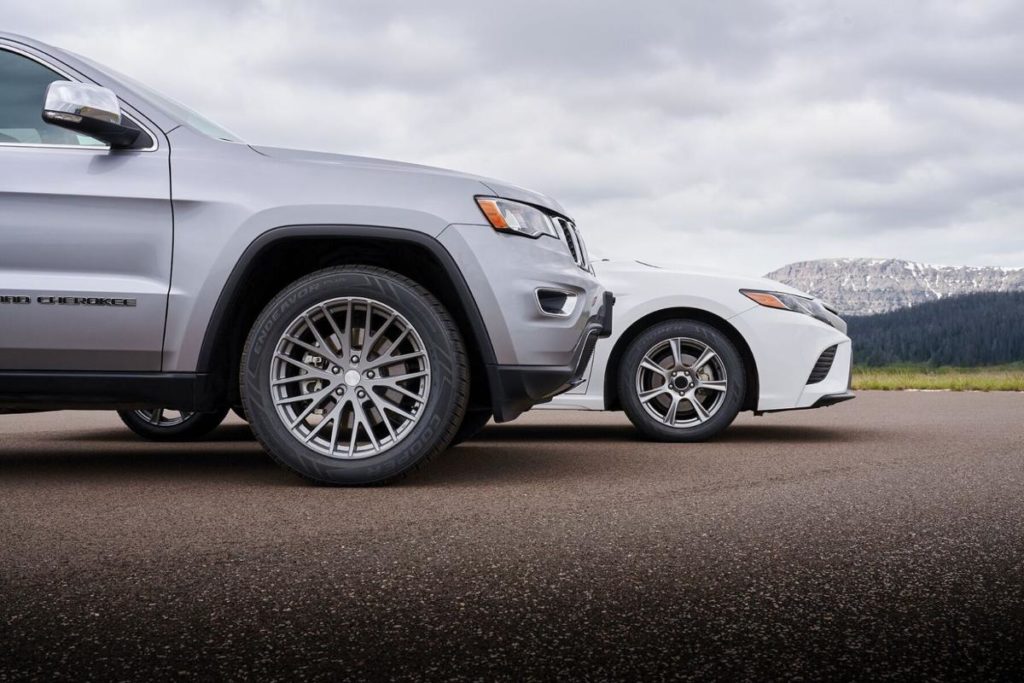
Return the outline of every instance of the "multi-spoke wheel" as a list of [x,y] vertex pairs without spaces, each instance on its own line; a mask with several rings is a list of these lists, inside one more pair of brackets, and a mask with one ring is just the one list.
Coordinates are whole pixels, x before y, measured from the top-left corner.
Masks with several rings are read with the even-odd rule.
[[429,396],[431,374],[428,356],[420,335],[395,308],[374,299],[350,296],[321,301],[298,315],[280,337],[270,367],[271,393],[278,415],[296,440],[314,450],[333,458],[367,458],[381,453],[407,437],[420,419]]
[[254,326],[243,359],[243,392],[245,411],[258,438],[279,462],[311,479],[328,483],[353,484],[376,483],[394,479],[448,445],[464,415],[468,378],[465,354],[456,326],[442,305],[427,290],[397,274],[377,268],[346,267],[321,271],[290,286],[268,305]]
[[618,371],[618,391],[624,410],[641,433],[649,438],[668,441],[696,441],[708,439],[729,426],[741,408],[746,388],[743,360],[729,339],[712,326],[697,321],[675,320],[658,324],[640,334],[625,350]]
[[158,441],[166,441],[196,439],[203,437],[220,425],[227,413],[227,409],[210,413],[191,412],[159,408],[155,409],[123,410],[118,413],[123,422],[135,433],[147,439]]

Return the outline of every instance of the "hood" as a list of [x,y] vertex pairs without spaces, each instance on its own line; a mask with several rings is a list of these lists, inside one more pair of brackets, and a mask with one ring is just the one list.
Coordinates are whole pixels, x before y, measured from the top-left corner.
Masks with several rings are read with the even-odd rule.
[[464,172],[404,162],[368,157],[250,145],[251,150],[267,157],[288,162],[331,165],[341,165],[354,169],[364,168],[369,170],[451,177],[474,181],[482,185],[478,194],[493,196],[537,205],[559,214],[567,216],[565,211],[558,202],[545,195],[497,180]]
[[677,263],[639,260],[594,259],[594,266],[599,277],[606,273],[627,274],[631,273],[662,274],[667,278],[684,278],[690,281],[704,279],[730,284],[738,289],[753,289],[782,292],[810,298],[815,298],[806,293],[784,284],[767,278],[741,275],[701,266],[686,265]]

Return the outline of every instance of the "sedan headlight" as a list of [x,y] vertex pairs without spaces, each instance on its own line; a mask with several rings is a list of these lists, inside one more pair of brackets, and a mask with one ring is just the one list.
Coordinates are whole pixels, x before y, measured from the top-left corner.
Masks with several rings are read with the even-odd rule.
[[477,197],[476,201],[487,219],[494,229],[534,238],[544,235],[557,238],[558,232],[551,218],[544,212],[530,205],[498,198],[482,197]]
[[808,315],[840,330],[845,332],[845,323],[837,316],[831,313],[819,300],[786,293],[744,289],[739,292],[762,306],[791,311]]

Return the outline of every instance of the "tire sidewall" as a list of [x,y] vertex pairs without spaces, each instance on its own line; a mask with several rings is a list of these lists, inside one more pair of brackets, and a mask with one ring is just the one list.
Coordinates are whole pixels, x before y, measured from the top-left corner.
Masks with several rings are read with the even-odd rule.
[[472,439],[479,434],[493,417],[493,412],[489,409],[476,409],[467,411],[462,423],[451,442],[451,446],[456,446]]
[[[253,328],[243,357],[241,372],[243,404],[253,430],[272,456],[283,465],[314,481],[335,484],[370,484],[394,478],[414,466],[422,459],[447,446],[462,415],[455,415],[465,407],[458,399],[460,382],[465,382],[465,368],[457,361],[463,342],[441,318],[440,303],[405,282],[401,276],[381,270],[346,267],[322,272],[301,280],[288,287],[264,309]],[[397,445],[378,455],[350,460],[328,457],[304,446],[290,433],[277,414],[269,387],[271,361],[280,337],[298,315],[316,304],[340,297],[361,297],[378,301],[391,307],[405,317],[422,339],[430,367],[430,390],[424,414],[410,432]]]
[[[663,441],[703,441],[715,436],[731,424],[742,407],[746,391],[746,376],[744,363],[734,344],[719,330],[703,322],[687,320],[672,320],[656,324],[642,333],[630,343],[622,357],[617,378],[620,401],[627,414],[641,434],[647,438]],[[701,425],[685,429],[669,427],[656,421],[642,406],[635,390],[635,379],[638,366],[644,355],[657,344],[665,340],[678,337],[691,338],[707,344],[718,354],[725,366],[728,380],[728,390],[724,403],[711,419]]]

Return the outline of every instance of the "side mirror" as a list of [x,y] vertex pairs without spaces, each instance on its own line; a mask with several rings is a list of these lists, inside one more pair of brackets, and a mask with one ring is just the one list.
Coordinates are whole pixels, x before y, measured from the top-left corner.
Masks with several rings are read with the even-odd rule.
[[55,81],[48,86],[42,117],[45,122],[106,142],[113,148],[127,148],[133,145],[140,134],[139,130],[122,125],[121,109],[116,95],[109,89],[90,84],[65,81]]

